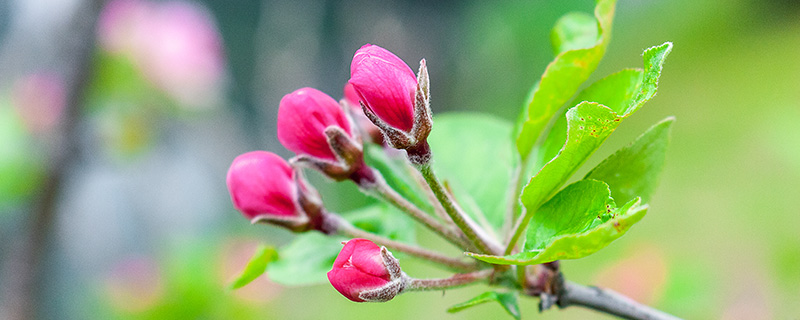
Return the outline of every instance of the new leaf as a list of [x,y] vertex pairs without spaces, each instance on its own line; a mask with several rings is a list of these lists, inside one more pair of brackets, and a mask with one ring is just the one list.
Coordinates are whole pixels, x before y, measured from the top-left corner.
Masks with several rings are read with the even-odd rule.
[[257,250],[253,257],[249,260],[241,274],[231,283],[230,288],[233,289],[238,289],[253,281],[265,272],[268,264],[278,259],[278,254],[274,247],[262,245],[257,248]]
[[513,317],[518,320],[521,319],[521,315],[518,304],[518,294],[515,292],[500,293],[493,291],[489,291],[475,297],[465,302],[450,307],[447,311],[453,313],[487,302],[496,301]]
[[[558,189],[606,139],[621,121],[637,110],[656,93],[657,83],[664,60],[671,50],[672,44],[668,42],[661,45],[647,49],[644,53],[645,68],[641,84],[636,87],[638,91],[621,115],[606,106],[593,102],[584,101],[566,112],[566,135],[562,137],[563,128],[558,126],[559,122],[554,126],[553,131],[544,144],[552,146],[563,138],[565,141],[557,156],[544,165],[523,190],[520,199],[527,210],[515,232],[511,242],[515,244],[518,237],[530,221],[530,217],[542,203],[551,197]],[[634,91],[630,87],[620,88],[625,94],[610,94],[614,91],[611,85],[618,79],[609,77],[591,90],[587,90],[587,96],[595,96],[614,103],[621,103],[618,107],[625,106],[624,97]],[[633,81],[629,79],[620,83],[631,85]],[[635,72],[629,77],[636,77]]]
[[[657,84],[665,60],[672,48],[672,44],[667,42],[663,44],[646,49],[643,54],[644,69],[625,69],[599,80],[579,93],[570,105],[576,105],[584,101],[595,102],[608,107],[624,119],[628,117],[657,93]],[[538,148],[538,152],[532,154],[533,159],[526,173],[537,172],[549,161],[555,157],[564,145],[566,138],[567,121],[563,114],[567,112],[566,108],[559,113],[546,138]]]
[[[537,264],[562,259],[574,259],[583,257],[598,251],[623,234],[646,213],[647,206],[641,204],[643,198],[647,199],[651,195],[660,172],[664,164],[670,129],[674,119],[668,118],[652,127],[631,144],[617,151],[602,162],[581,180],[565,188],[539,208],[532,218],[528,230],[523,252],[515,255],[503,256],[472,255],[480,260],[497,264]],[[626,203],[623,207],[615,209],[614,199]]]
[[[523,113],[523,120],[516,138],[516,145],[523,163],[527,159],[537,139],[544,130],[552,117],[574,94],[577,89],[595,70],[605,52],[610,39],[610,33],[614,14],[615,0],[598,0],[595,10],[595,19],[588,20],[584,15],[572,14],[566,16],[556,24],[552,37],[555,50],[562,50],[548,66],[539,82],[534,88],[527,106]],[[596,22],[596,29],[592,29]]]

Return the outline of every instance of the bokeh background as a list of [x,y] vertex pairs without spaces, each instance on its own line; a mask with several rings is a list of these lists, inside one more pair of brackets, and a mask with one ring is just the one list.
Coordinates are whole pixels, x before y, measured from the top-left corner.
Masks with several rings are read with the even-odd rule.
[[[434,114],[454,110],[482,111],[513,121],[527,92],[553,56],[548,32],[559,16],[571,11],[591,12],[594,1],[334,1],[298,0],[294,1],[0,0],[0,318],[10,319],[29,306],[27,316],[44,319],[448,319],[480,319],[506,316],[498,305],[485,305],[457,314],[445,314],[446,308],[483,291],[476,288],[402,295],[387,304],[351,304],[327,284],[300,288],[282,287],[263,278],[236,292],[225,288],[260,243],[283,244],[291,239],[289,232],[268,226],[252,226],[231,207],[225,184],[226,168],[237,154],[260,148],[291,156],[276,140],[275,121],[279,98],[295,89],[309,85],[340,98],[353,52],[367,42],[387,47],[413,66],[424,56],[430,66]],[[588,164],[588,168],[667,115],[677,116],[665,172],[646,218],[622,238],[594,256],[562,263],[566,275],[575,282],[604,285],[661,309],[689,319],[796,319],[800,314],[800,104],[800,4],[792,0],[675,0],[671,1],[619,0],[611,44],[592,81],[626,67],[641,67],[642,49],[671,40],[676,45],[664,68],[657,97],[623,124]],[[537,313],[537,300],[522,299],[522,312],[527,318],[562,319],[605,318],[593,312],[575,308]],[[344,196],[355,188],[317,180],[329,206],[339,210],[356,207]],[[411,260],[403,268],[411,275],[436,274]]]

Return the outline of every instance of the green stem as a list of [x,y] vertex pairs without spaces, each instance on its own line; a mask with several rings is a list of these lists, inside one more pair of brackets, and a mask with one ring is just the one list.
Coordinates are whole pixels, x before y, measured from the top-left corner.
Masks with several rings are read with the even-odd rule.
[[393,251],[402,252],[421,259],[436,263],[456,271],[472,271],[478,269],[478,264],[455,258],[448,257],[436,252],[415,246],[392,240],[357,228],[339,216],[331,213],[325,213],[323,217],[327,230],[333,229],[338,234],[352,238],[361,238],[369,240],[379,245],[384,246]]
[[512,253],[515,247],[517,242],[521,236],[527,226],[526,218],[529,218],[526,212],[519,216],[519,217],[514,225],[516,226],[513,228],[514,232],[511,238],[509,239],[508,244],[503,254],[508,255]]
[[517,282],[520,286],[524,287],[526,283],[528,274],[528,269],[527,271],[528,266],[522,265],[516,265],[516,278]]
[[[504,252],[505,255],[511,254],[513,252],[517,242],[528,225],[533,215],[544,202],[543,201],[531,206],[524,206],[522,213],[517,220],[513,229],[514,231],[513,235],[509,240],[506,248]],[[554,189],[548,196],[542,199],[549,199],[557,189]]]
[[512,181],[510,181],[510,186],[513,191],[509,196],[509,201],[507,214],[505,218],[503,229],[503,234],[510,234],[512,224],[515,220],[520,209],[520,195],[523,184],[523,177],[527,169],[527,162],[522,162],[516,169],[512,175]]
[[441,223],[430,215],[420,209],[400,195],[388,185],[383,177],[376,171],[377,182],[367,190],[373,191],[379,198],[391,204],[401,210],[426,227],[440,236],[463,250],[469,248],[470,244],[459,231]]
[[463,286],[487,279],[493,274],[494,270],[491,269],[484,270],[468,273],[454,275],[450,278],[434,279],[421,279],[409,278],[408,283],[404,289],[404,291],[422,291],[441,290]]
[[478,234],[481,230],[475,225],[468,222],[464,213],[457,209],[456,204],[444,189],[439,181],[436,177],[429,163],[419,165],[418,168],[438,200],[452,220],[463,232],[470,241],[480,253],[489,254],[498,254],[502,249],[498,245],[494,245],[488,239],[484,233]]
[[454,224],[441,205],[433,192],[422,175],[410,162],[406,161],[407,168],[410,175],[411,175],[415,182],[423,191],[428,200],[432,205],[434,211],[439,218],[447,224],[454,228],[458,227]]

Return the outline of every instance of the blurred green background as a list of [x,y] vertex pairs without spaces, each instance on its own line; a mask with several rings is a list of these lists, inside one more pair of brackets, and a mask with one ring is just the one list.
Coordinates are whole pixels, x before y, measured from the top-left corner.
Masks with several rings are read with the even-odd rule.
[[[272,226],[252,226],[231,207],[225,184],[226,169],[236,155],[257,148],[291,156],[276,140],[275,121],[279,98],[295,89],[310,85],[338,98],[348,77],[351,54],[366,42],[388,48],[413,66],[426,57],[431,75],[434,114],[454,110],[482,111],[513,121],[529,89],[552,58],[548,32],[559,16],[571,11],[592,12],[593,1],[275,1],[179,1],[117,0],[95,6],[84,0],[8,0],[0,4],[0,280],[0,319],[19,296],[32,299],[36,319],[370,319],[477,319],[506,317],[498,305],[483,305],[454,315],[445,309],[482,292],[480,288],[407,294],[383,304],[354,304],[327,285],[297,288],[283,287],[262,278],[235,293],[225,288],[260,243],[283,244],[293,235]],[[610,47],[591,82],[625,67],[640,67],[642,50],[669,40],[676,45],[664,68],[657,97],[619,128],[585,167],[589,168],[664,117],[677,116],[665,170],[647,217],[622,238],[594,256],[562,263],[566,276],[576,282],[608,286],[640,301],[688,319],[795,319],[800,312],[800,152],[800,3],[791,0],[689,1],[619,0]],[[523,298],[521,305],[525,318],[566,319],[605,318],[593,312],[575,308],[537,313],[537,300]],[[328,206],[338,211],[359,206],[345,197],[355,189],[316,179]],[[403,261],[404,270],[412,276],[439,276],[443,273],[413,261]],[[11,291],[24,278],[18,266],[36,272],[32,293]],[[89,47],[89,69],[80,66],[80,48]],[[34,252],[34,260],[19,259],[20,252]],[[99,15],[98,28],[84,26]],[[422,233],[420,243],[432,240],[431,234]],[[49,211],[48,220],[35,219]]]

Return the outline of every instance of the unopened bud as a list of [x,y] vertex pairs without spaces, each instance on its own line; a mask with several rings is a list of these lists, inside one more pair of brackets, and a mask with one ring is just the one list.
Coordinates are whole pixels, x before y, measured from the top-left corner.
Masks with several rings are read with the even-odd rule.
[[360,185],[375,183],[371,168],[367,167],[363,160],[363,150],[360,141],[353,135],[347,115],[340,104],[332,98],[318,90],[311,88],[301,88],[287,95],[281,100],[278,116],[278,138],[285,147],[298,154],[292,161],[318,170],[329,177],[338,181],[351,179]]
[[358,94],[364,113],[384,134],[390,146],[407,151],[410,160],[416,164],[426,164],[430,158],[430,152],[426,140],[432,127],[430,105],[429,80],[425,59],[421,61],[418,76],[415,76],[409,66],[394,54],[383,48],[368,43],[356,52],[351,65],[351,78],[349,82]]
[[332,270],[327,273],[328,279],[335,289],[351,301],[360,302],[383,302],[391,300],[405,288],[408,279],[401,271],[398,262],[385,247],[379,247],[371,241],[364,239],[353,239],[346,242],[344,247],[336,258]]
[[339,127],[346,135],[351,135],[350,124],[346,115],[337,101],[319,90],[312,88],[301,88],[283,97],[280,103],[277,120],[277,132],[279,141],[288,149],[298,154],[308,155],[326,161],[336,162],[337,158],[333,151],[328,144],[328,139],[325,133],[326,128],[333,126]]
[[322,206],[317,194],[287,162],[280,157],[272,153],[264,151],[252,151],[236,157],[231,165],[227,174],[227,184],[234,207],[253,223],[264,222],[280,225],[296,232],[305,231],[319,227],[315,225],[322,211]]

